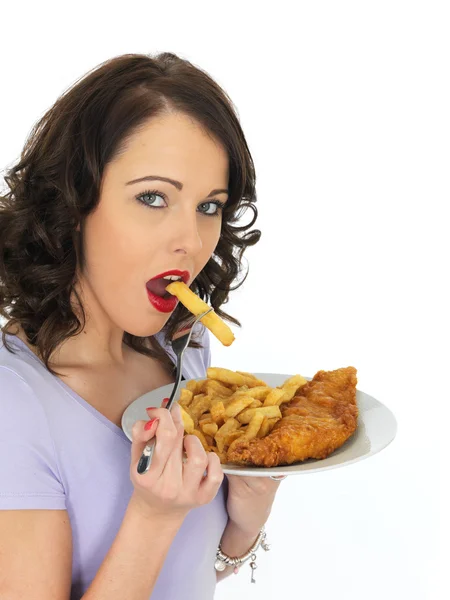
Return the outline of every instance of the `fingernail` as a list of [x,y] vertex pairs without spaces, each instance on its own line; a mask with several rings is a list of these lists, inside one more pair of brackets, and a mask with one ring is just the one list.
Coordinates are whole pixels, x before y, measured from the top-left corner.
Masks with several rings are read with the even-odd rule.
[[165,408],[169,401],[169,398],[164,398],[162,402],[161,407]]
[[156,410],[157,407],[147,407],[145,410],[147,411],[152,410]]
[[159,421],[159,418],[154,418],[152,419],[151,419],[145,424],[144,429],[145,430],[147,431],[151,429],[151,428],[154,423]]

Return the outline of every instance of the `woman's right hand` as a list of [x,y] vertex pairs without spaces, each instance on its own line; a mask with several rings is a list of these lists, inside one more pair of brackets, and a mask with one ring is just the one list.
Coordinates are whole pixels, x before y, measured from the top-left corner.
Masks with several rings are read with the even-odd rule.
[[[206,453],[200,441],[195,435],[184,435],[184,428],[179,405],[175,401],[170,412],[165,408],[156,408],[148,411],[150,417],[158,419],[147,432],[144,428],[146,421],[137,421],[132,428],[132,441],[130,475],[134,487],[133,502],[144,515],[180,518],[184,518],[191,509],[211,502],[218,492],[224,476],[218,455],[212,452]],[[137,472],[137,465],[146,444],[156,435],[156,442],[152,462],[148,471],[142,475]],[[188,459],[183,463],[183,447]]]

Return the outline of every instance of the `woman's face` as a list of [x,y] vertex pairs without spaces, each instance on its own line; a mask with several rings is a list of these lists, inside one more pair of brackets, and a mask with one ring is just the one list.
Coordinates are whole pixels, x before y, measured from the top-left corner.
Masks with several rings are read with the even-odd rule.
[[[213,190],[226,190],[228,186],[228,157],[225,150],[207,134],[189,117],[179,112],[153,118],[142,130],[131,139],[126,151],[107,166],[104,173],[98,207],[86,219],[83,230],[85,263],[81,277],[83,296],[87,301],[88,314],[94,313],[96,320],[100,319],[106,327],[118,328],[137,336],[153,335],[163,327],[174,310],[163,312],[150,301],[146,283],[157,275],[174,269],[189,272],[188,286],[201,271],[211,256],[219,240],[222,219],[221,210],[217,203],[225,203],[228,197],[224,191],[217,191],[210,195]],[[174,184],[157,179],[128,183],[148,176],[169,178],[179,183]]]

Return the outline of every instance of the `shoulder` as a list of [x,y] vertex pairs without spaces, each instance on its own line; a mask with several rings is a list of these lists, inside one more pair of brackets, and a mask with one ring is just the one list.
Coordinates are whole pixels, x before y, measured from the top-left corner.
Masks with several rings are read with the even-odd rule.
[[0,419],[4,419],[13,427],[25,420],[21,427],[33,428],[42,432],[47,429],[46,400],[49,396],[50,388],[49,383],[50,377],[44,366],[34,357],[9,338],[8,341],[14,353],[10,351],[0,342]]
[[29,354],[24,352],[22,347],[16,342],[14,337],[8,336],[7,342],[10,349],[5,346],[0,337],[0,401],[5,402],[13,395],[16,399],[35,397],[36,382],[42,375],[42,366],[40,366],[37,359],[33,359]]
[[12,396],[19,398],[32,395],[32,390],[29,384],[26,380],[26,368],[24,368],[24,360],[18,347],[14,343],[10,343],[13,353],[0,343],[0,400],[1,404],[9,402]]
[[20,373],[8,366],[0,364],[0,419],[3,423],[4,428],[8,423],[8,427],[13,432],[28,430],[28,434],[32,434],[32,428],[36,431],[47,432],[47,425],[44,410],[32,385]]
[[[20,339],[15,336],[9,335],[6,336],[6,346],[4,343],[0,332],[0,366],[12,372],[15,372],[18,376],[26,369],[26,365],[30,363],[30,356],[31,351],[24,352],[24,344]],[[31,360],[31,364],[35,363],[36,358],[35,360]]]
[[39,397],[39,388],[25,378],[10,365],[2,363],[0,367],[0,453],[3,457],[8,456],[8,460],[0,460],[0,479],[2,483],[2,492],[0,496],[0,509],[65,508],[64,492],[59,473],[59,467],[46,413]]

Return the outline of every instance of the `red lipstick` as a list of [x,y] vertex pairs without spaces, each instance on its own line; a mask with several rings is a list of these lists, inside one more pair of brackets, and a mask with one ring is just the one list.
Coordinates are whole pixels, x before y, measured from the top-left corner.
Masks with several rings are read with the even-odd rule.
[[148,281],[146,285],[148,297],[151,304],[159,311],[164,313],[168,313],[173,311],[178,303],[178,299],[167,292],[165,292],[165,287],[170,284],[170,280],[162,280],[163,277],[171,275],[177,276],[186,284],[188,284],[190,277],[189,271],[182,271],[176,269],[164,272],[154,277]]
[[174,270],[167,271],[160,274],[156,276],[149,280],[150,281],[161,278],[166,276],[173,275],[181,277],[182,281],[186,284],[188,283],[190,276],[190,272],[188,271],[181,271],[176,269],[172,269]]

